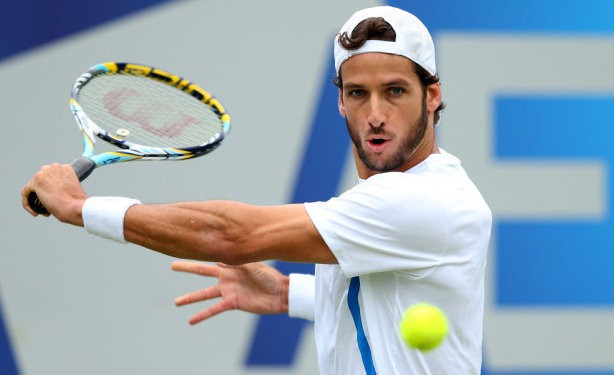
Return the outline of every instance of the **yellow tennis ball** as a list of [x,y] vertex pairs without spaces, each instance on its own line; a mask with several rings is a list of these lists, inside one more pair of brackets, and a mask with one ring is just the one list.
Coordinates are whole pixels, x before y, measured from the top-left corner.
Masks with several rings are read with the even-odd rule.
[[447,334],[448,330],[448,325],[446,317],[440,309],[432,305],[424,303],[419,303],[408,308],[405,312],[399,325],[400,334],[408,346],[424,351],[428,351],[437,347],[443,340]]

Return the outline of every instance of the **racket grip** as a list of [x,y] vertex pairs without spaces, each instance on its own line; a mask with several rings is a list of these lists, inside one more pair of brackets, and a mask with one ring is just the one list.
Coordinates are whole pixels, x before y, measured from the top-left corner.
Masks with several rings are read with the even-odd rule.
[[80,157],[74,160],[71,165],[75,172],[79,180],[82,181],[86,179],[92,172],[95,169],[96,165],[94,161],[84,156],[80,156]]
[[[82,181],[89,176],[96,166],[94,161],[84,156],[80,156],[80,157],[76,159],[70,164],[79,180]],[[50,213],[48,211],[40,201],[36,193],[35,192],[31,192],[28,197],[28,203],[31,208],[36,212],[45,215]]]

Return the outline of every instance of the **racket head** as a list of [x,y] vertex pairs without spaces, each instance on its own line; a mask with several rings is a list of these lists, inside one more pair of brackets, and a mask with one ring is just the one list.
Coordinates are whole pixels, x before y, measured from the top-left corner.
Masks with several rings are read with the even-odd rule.
[[132,63],[109,62],[93,66],[76,79],[71,92],[70,104],[72,113],[84,136],[84,156],[92,157],[94,142],[99,138],[120,148],[114,155],[106,155],[103,160],[98,161],[94,158],[97,164],[137,159],[155,159],[178,160],[201,156],[212,151],[220,145],[230,130],[230,117],[218,99],[199,86],[181,77],[154,67]]

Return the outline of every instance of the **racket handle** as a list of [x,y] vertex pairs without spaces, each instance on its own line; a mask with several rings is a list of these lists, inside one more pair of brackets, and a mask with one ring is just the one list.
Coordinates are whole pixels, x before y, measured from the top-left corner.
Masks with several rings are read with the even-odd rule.
[[95,169],[96,165],[94,161],[84,156],[80,156],[80,157],[74,160],[71,165],[75,172],[79,180],[82,181],[86,179],[92,172]]
[[38,198],[37,194],[35,192],[31,192],[28,197],[28,203],[30,207],[34,211],[40,214],[44,215],[49,214],[48,210],[43,205]]
[[[78,178],[80,182],[87,178],[96,167],[95,162],[88,158],[83,156],[76,159],[70,164]],[[28,197],[28,203],[31,208],[36,212],[40,214],[49,214],[48,210],[44,206],[40,201],[36,193],[35,192],[31,192]]]

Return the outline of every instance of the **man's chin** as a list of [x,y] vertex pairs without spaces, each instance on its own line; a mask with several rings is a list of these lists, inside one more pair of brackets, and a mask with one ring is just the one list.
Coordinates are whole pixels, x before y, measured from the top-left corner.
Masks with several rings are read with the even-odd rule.
[[374,158],[370,158],[362,162],[371,170],[377,172],[386,172],[394,170],[399,167],[398,163],[394,163],[389,160],[377,160]]

